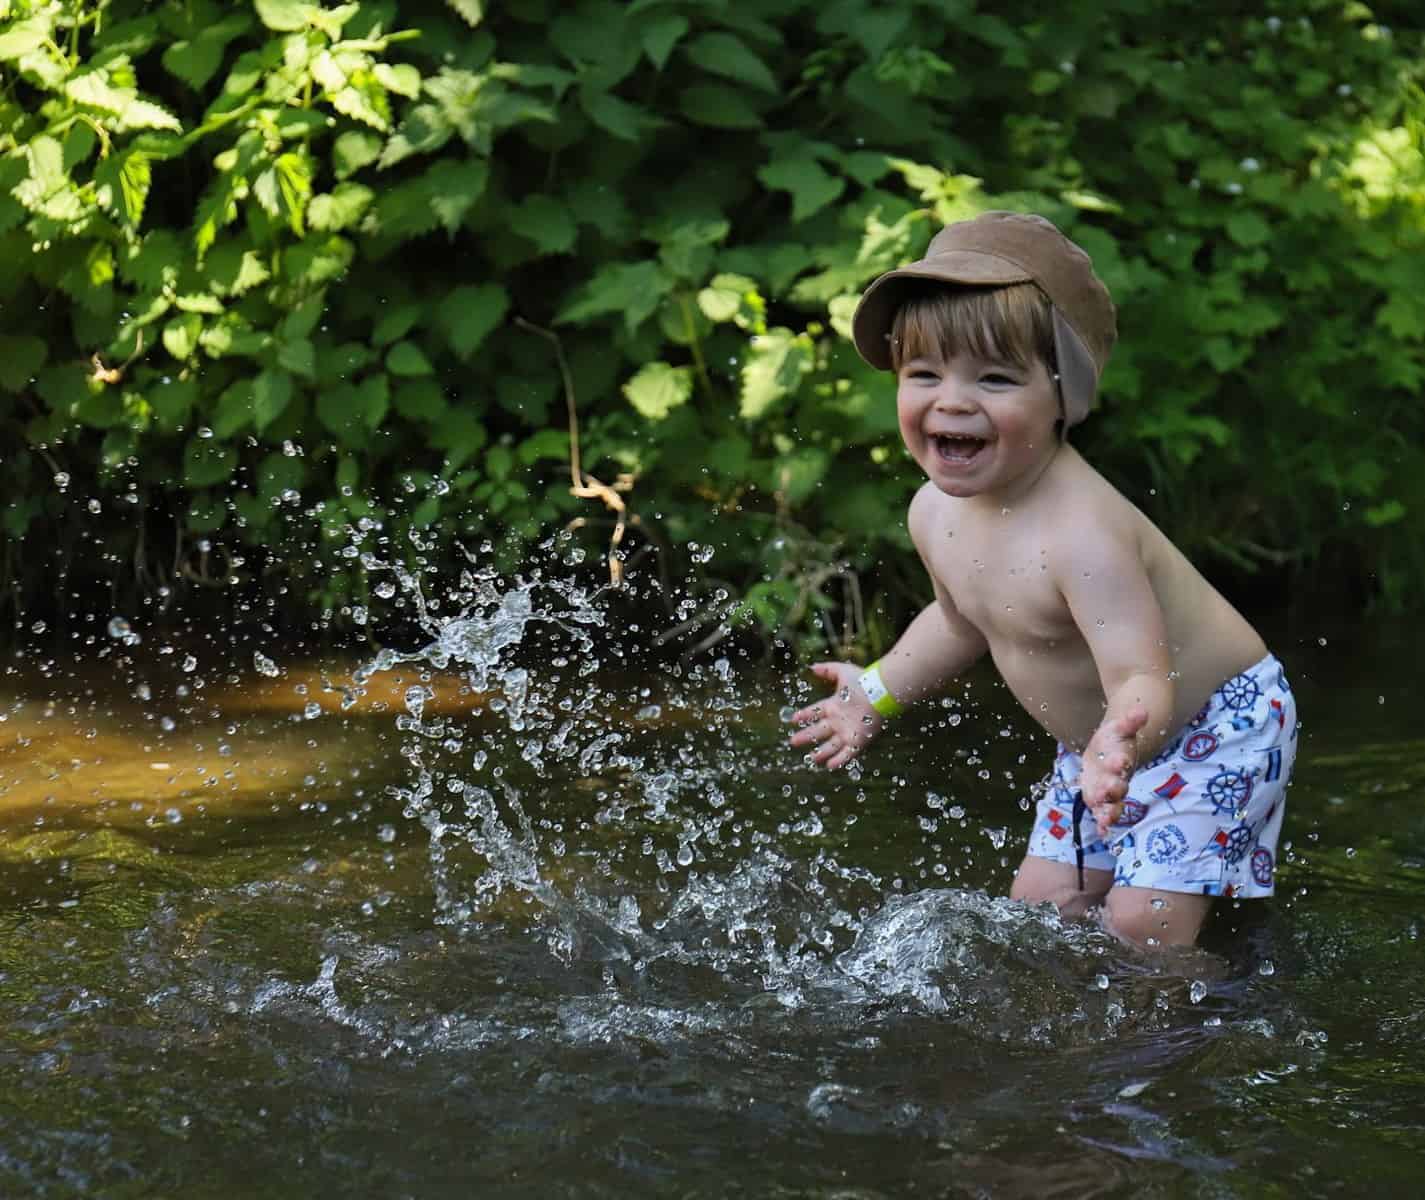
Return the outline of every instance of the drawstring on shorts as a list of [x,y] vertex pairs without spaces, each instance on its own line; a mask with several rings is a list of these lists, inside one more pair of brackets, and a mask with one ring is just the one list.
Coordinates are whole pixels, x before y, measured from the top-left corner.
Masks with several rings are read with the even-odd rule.
[[1078,889],[1081,893],[1085,890],[1084,869],[1084,860],[1085,854],[1082,836],[1081,821],[1086,811],[1086,804],[1080,791],[1075,793],[1071,820],[1074,845],[1075,849],[1078,880]]

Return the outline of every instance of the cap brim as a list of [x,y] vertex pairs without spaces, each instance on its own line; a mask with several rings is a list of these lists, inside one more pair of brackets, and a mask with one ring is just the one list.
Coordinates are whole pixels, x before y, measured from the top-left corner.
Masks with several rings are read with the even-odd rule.
[[970,250],[951,250],[879,276],[864,293],[853,316],[853,340],[858,352],[873,367],[884,370],[892,369],[890,334],[895,314],[907,290],[917,282],[932,281],[970,286],[996,286],[1031,281],[1033,277],[1019,265],[996,255]]

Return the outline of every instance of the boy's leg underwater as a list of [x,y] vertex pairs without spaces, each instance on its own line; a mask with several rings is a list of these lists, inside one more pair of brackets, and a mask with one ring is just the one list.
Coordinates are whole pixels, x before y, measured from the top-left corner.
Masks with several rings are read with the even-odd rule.
[[1113,872],[1088,868],[1083,871],[1084,889],[1079,889],[1079,872],[1076,866],[1027,854],[1016,872],[1009,898],[1030,903],[1054,902],[1066,919],[1080,919],[1103,902],[1111,887]]

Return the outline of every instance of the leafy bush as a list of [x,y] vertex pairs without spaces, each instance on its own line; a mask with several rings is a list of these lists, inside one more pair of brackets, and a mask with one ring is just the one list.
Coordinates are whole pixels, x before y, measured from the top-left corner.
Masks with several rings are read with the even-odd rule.
[[369,0],[332,7],[293,0],[0,0],[0,250],[3,254],[0,449],[9,472],[1,570],[16,610],[54,606],[103,585],[122,603],[195,582],[293,617],[362,619],[366,551],[443,561],[486,538],[511,566],[547,529],[581,518],[600,553],[621,515],[634,522],[617,554],[656,546],[667,570],[696,572],[678,619],[697,637],[738,619],[817,642],[880,638],[919,587],[902,524],[915,477],[899,448],[889,381],[861,365],[844,337],[856,293],[877,272],[918,254],[939,223],[995,205],[1041,210],[1088,248],[1119,303],[1122,336],[1083,448],[1186,547],[1232,569],[1333,569],[1398,606],[1415,603],[1425,568],[1415,515],[1425,509],[1419,389],[1425,367],[1425,299],[1416,279],[1425,237],[1420,28],[1386,29],[1358,2],[1283,0],[1269,16],[1242,17],[1237,4],[1115,0],[1047,15],[1043,5],[779,0],[514,0],[486,14],[479,0]]

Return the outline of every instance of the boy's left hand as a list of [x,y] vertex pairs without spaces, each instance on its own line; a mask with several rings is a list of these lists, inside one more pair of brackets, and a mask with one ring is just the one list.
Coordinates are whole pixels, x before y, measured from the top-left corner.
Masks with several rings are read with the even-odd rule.
[[1105,722],[1098,727],[1082,754],[1083,769],[1080,784],[1085,804],[1094,815],[1100,837],[1106,836],[1110,825],[1120,814],[1127,796],[1129,779],[1137,766],[1136,736],[1148,721],[1148,714],[1145,708],[1137,706],[1122,716]]

